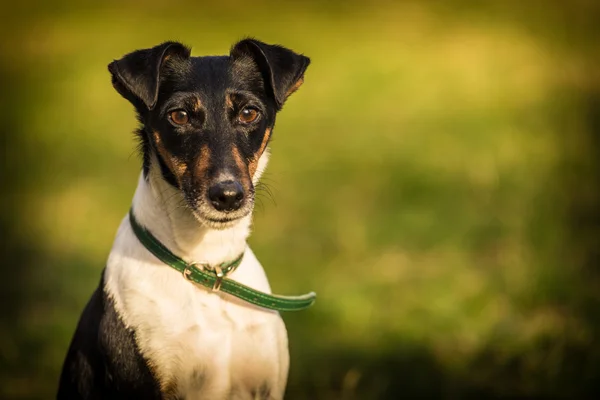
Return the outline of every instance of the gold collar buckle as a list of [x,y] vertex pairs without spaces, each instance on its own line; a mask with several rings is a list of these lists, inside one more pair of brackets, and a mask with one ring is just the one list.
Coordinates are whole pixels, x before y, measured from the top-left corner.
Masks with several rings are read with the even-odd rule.
[[215,274],[216,278],[212,288],[213,291],[218,292],[220,289],[224,278],[235,270],[237,266],[224,271],[220,266],[211,267],[208,263],[192,263],[191,264],[187,264],[185,268],[182,273],[185,279],[192,281],[190,277],[194,268],[203,272],[210,272]]
[[216,292],[219,291],[222,283],[222,281],[225,276],[220,266],[216,266],[215,265],[214,270],[216,277],[216,279],[214,284],[212,290]]

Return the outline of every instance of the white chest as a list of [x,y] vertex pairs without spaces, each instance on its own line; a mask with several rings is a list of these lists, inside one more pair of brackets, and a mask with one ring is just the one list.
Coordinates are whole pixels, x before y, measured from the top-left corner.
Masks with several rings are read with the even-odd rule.
[[[137,343],[144,357],[148,360],[164,391],[184,399],[282,398],[287,378],[288,360],[287,336],[284,324],[278,313],[257,308],[230,297],[225,298],[204,288],[198,287],[183,278],[178,272],[155,259],[136,243],[127,241],[127,232],[120,232],[108,262],[106,273],[106,289],[112,297],[125,325],[135,330]],[[232,278],[259,290],[271,292],[266,277],[251,250],[247,249],[242,263]]]

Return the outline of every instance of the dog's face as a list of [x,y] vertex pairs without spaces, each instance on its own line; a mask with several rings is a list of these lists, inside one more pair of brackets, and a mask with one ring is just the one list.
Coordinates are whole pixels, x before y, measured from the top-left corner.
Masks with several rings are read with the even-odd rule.
[[234,45],[229,56],[201,57],[190,57],[190,50],[180,43],[167,42],[153,48],[135,51],[109,64],[113,85],[119,93],[134,105],[142,125],[139,133],[141,140],[146,178],[153,163],[158,163],[163,179],[181,191],[187,205],[201,222],[214,228],[226,228],[252,211],[254,203],[254,184],[258,178],[257,167],[271,137],[276,115],[288,96],[302,84],[304,73],[310,60],[283,47],[270,45],[247,38]]

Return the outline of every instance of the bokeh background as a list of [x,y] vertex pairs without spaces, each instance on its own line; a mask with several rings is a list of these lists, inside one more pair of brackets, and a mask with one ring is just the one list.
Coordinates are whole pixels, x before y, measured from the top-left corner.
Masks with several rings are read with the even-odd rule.
[[600,392],[600,68],[600,7],[596,1],[469,1],[403,2],[309,1],[301,2],[103,1],[24,1],[2,3],[0,70],[0,126],[2,157],[0,211],[1,249],[0,397],[10,399],[52,399],[61,364],[79,315],[98,280],[119,222],[129,208],[140,166],[132,133],[136,126],[132,107],[112,89],[106,64],[134,49],[149,47],[170,38],[192,45],[194,55],[226,54],[232,43],[247,35],[288,46],[313,58],[303,86],[286,104],[275,129],[270,168],[265,178],[271,193],[263,190],[250,243],[265,267],[275,292],[292,294],[315,290],[320,296],[312,310],[284,315],[289,332],[292,359],[287,399],[510,398],[592,398]]

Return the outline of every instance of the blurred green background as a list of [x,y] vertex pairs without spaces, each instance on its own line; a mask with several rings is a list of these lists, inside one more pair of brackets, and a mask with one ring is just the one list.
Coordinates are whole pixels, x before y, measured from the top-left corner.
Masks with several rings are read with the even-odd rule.
[[247,35],[288,46],[313,58],[303,87],[287,103],[275,126],[271,163],[265,178],[273,196],[263,191],[250,244],[265,267],[275,292],[292,294],[315,290],[320,296],[312,310],[284,315],[290,336],[291,366],[287,399],[506,398],[591,398],[600,393],[600,62],[600,8],[595,1],[401,2],[321,2],[163,1],[35,2],[27,0],[2,4],[0,131],[2,154],[0,228],[3,235],[1,264],[0,397],[10,399],[52,399],[61,364],[79,315],[98,281],[120,220],[128,210],[140,166],[132,133],[136,126],[132,107],[112,89],[106,64],[134,49],[149,47],[171,38],[192,45],[194,55],[226,54],[232,43]]

